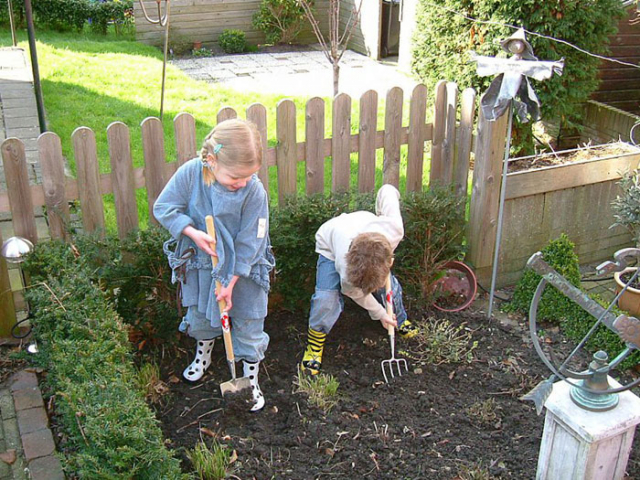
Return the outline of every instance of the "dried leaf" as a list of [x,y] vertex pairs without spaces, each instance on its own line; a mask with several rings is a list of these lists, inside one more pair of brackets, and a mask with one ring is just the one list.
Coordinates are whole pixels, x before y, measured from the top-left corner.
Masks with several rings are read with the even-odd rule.
[[9,465],[11,465],[15,462],[17,458],[16,451],[15,449],[10,449],[6,451],[1,453],[0,454],[0,460]]
[[201,433],[208,436],[212,438],[216,438],[216,433],[211,430],[210,429],[205,427],[201,427],[200,430]]
[[452,380],[456,373],[456,370],[453,370],[453,372],[452,370],[448,376],[449,379]]
[[229,464],[232,464],[238,460],[238,455],[236,450],[233,450],[233,451],[229,459]]
[[181,380],[176,375],[172,374],[169,378],[169,382],[174,384],[179,383],[180,383]]

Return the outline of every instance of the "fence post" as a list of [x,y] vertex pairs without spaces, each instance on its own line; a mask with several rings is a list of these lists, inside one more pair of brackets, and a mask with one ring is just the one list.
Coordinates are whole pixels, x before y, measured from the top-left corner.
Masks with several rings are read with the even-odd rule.
[[52,132],[45,132],[39,136],[37,141],[39,154],[39,158],[42,174],[42,185],[44,192],[44,197],[47,208],[47,216],[51,238],[54,239],[66,240],[68,236],[67,227],[69,220],[69,208],[65,193],[66,189],[65,184],[64,161],[60,139],[58,135]]
[[104,237],[105,233],[104,205],[100,188],[99,171],[95,135],[93,131],[86,127],[77,127],[72,134],[72,139],[77,170],[77,181],[82,217],[83,226],[86,232],[91,233],[97,232],[100,237]]
[[[5,258],[0,255],[0,337],[9,337],[11,328],[17,320],[14,301],[9,278],[7,264]],[[0,230],[0,246],[3,242],[2,234]]]
[[130,138],[129,129],[123,122],[114,122],[108,126],[107,131],[111,169],[111,174],[116,212],[116,218],[119,238],[124,239],[128,233],[139,227],[139,223],[135,190],[134,172],[130,146]]
[[277,138],[276,154],[276,158],[278,185],[278,202],[279,206],[284,205],[287,195],[297,195],[297,152],[296,129],[296,107],[292,100],[284,99],[277,104],[276,134]]
[[15,234],[22,237],[26,238],[35,244],[37,241],[37,233],[33,203],[29,182],[25,148],[23,142],[16,138],[8,138],[2,144],[2,156],[6,179],[8,197],[12,214],[12,220]]
[[149,217],[150,224],[159,225],[153,214],[153,207],[158,197],[162,191],[167,181],[164,174],[165,166],[164,133],[162,124],[158,118],[154,117],[148,117],[142,121],[141,126],[144,160],[144,172],[147,194]]
[[305,137],[305,144],[306,194],[310,195],[324,192],[324,157],[323,146],[325,131],[325,104],[323,99],[319,97],[314,97],[308,101],[306,106]]
[[407,191],[412,192],[418,192],[422,191],[423,176],[425,131],[427,88],[423,85],[417,85],[413,90],[410,101],[410,117],[408,131],[407,165],[406,182]]
[[179,167],[188,161],[196,157],[198,154],[196,143],[196,136],[195,119],[190,113],[182,112],[177,115],[174,119],[174,127],[177,156],[177,167]]
[[373,90],[369,90],[360,97],[360,114],[358,156],[358,192],[362,193],[367,192],[373,192],[375,188],[376,152],[377,119],[378,105],[378,93]]
[[484,282],[490,279],[493,256],[496,239],[501,179],[502,163],[504,159],[508,121],[508,114],[504,114],[494,122],[486,121],[480,108],[478,135],[476,146],[473,183],[468,230],[468,253],[465,259],[474,266],[479,281]]
[[467,194],[470,154],[472,146],[473,129],[475,112],[475,104],[476,94],[474,88],[466,88],[462,94],[461,105],[460,126],[457,137],[457,154],[454,169],[454,175],[453,179],[457,194],[462,197],[466,198]]
[[383,184],[390,184],[399,189],[401,139],[400,137],[402,125],[403,91],[398,87],[394,87],[387,92],[385,111],[384,155],[383,168]]
[[441,80],[436,84],[435,91],[435,102],[434,109],[433,130],[431,152],[430,172],[429,187],[433,186],[437,183],[442,183],[444,172],[444,146],[446,123],[446,119],[447,81]]
[[267,117],[266,108],[261,103],[254,103],[247,108],[246,113],[246,118],[255,124],[261,136],[262,162],[258,175],[268,196],[269,194],[269,181],[267,153],[268,148],[267,139]]
[[345,193],[349,191],[349,186],[351,171],[350,167],[351,113],[351,97],[345,93],[341,93],[336,96],[333,103],[332,130],[332,193]]

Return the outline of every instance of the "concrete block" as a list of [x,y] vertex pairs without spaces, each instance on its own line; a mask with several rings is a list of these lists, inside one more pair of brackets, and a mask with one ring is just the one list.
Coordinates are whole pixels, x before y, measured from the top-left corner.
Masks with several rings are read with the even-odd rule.
[[13,395],[14,399],[14,404],[17,412],[18,411],[31,408],[39,407],[43,407],[44,403],[42,398],[41,393],[38,387],[31,388],[23,389],[14,391]]
[[22,436],[22,440],[25,457],[29,463],[33,459],[52,455],[55,450],[55,445],[51,431],[49,429],[46,429],[26,434]]
[[0,394],[0,412],[2,419],[6,420],[8,419],[15,418],[16,414],[12,396],[8,390],[3,390]]
[[17,411],[17,416],[19,431],[23,435],[48,428],[49,424],[48,415],[43,407],[29,409]]
[[5,448],[10,449],[22,450],[22,445],[18,428],[17,420],[15,418],[10,420],[4,420],[2,428],[3,428],[5,443]]
[[37,387],[38,383],[37,375],[33,372],[22,370],[11,376],[9,382],[10,388],[12,392],[23,389]]
[[[594,412],[583,409],[574,403],[570,397],[571,386],[562,380],[554,384],[552,393],[545,403],[547,411],[536,476],[536,480],[561,480],[570,479],[593,480],[623,480],[636,427],[640,422],[640,399],[629,391],[619,392],[619,404],[611,410],[603,412]],[[616,387],[620,385],[610,378],[609,384]]]
[[64,480],[65,478],[61,463],[57,457],[51,455],[35,459],[29,462],[28,469],[30,474],[31,480]]

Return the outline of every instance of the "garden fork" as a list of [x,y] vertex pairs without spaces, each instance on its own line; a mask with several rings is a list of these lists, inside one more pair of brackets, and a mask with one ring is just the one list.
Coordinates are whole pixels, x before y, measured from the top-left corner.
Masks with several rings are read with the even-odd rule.
[[[395,358],[395,328],[392,324],[387,327],[391,350],[391,358],[381,362],[381,366],[384,378],[386,383],[390,383],[387,374],[387,369],[392,379],[395,378],[394,370],[397,370],[398,377],[403,375],[403,369],[408,372],[408,368],[407,361],[404,359]],[[394,318],[393,305],[393,295],[391,287],[391,273],[387,278],[385,286],[386,296],[386,306],[387,314],[392,318]]]

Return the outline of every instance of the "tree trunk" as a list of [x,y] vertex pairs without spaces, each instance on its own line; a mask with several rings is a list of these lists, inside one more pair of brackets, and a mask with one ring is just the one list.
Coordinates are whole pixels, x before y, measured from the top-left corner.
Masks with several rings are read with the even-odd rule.
[[340,67],[338,63],[336,62],[337,63],[333,63],[333,85],[334,97],[338,95],[339,91],[339,73]]

